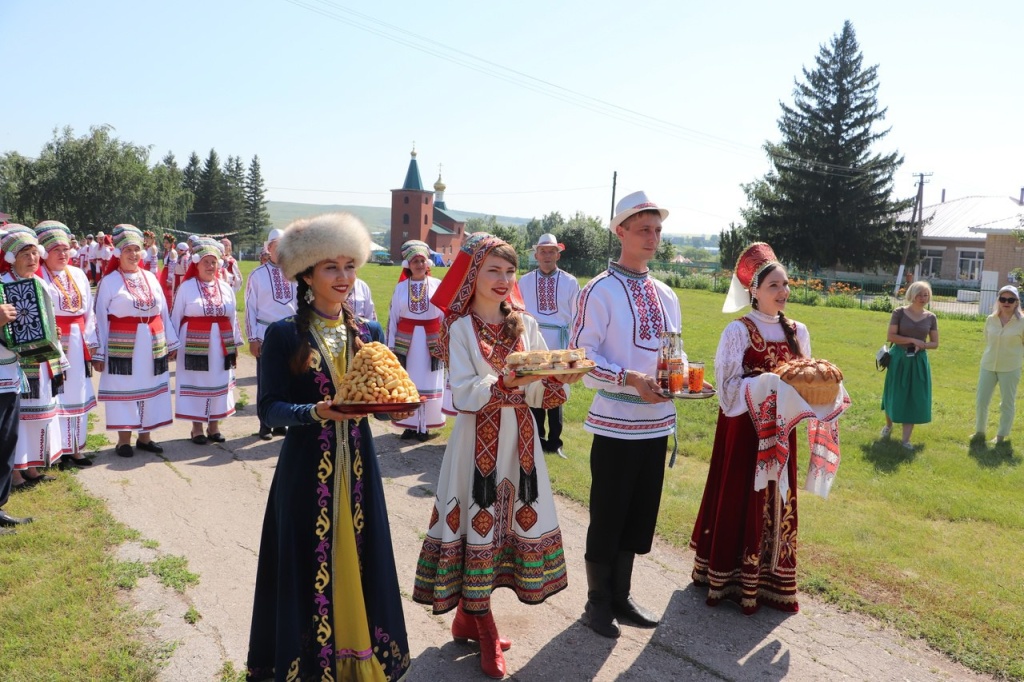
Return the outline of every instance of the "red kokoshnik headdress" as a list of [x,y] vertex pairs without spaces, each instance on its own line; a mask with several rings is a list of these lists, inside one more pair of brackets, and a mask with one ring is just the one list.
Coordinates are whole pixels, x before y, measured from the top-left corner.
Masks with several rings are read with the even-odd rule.
[[736,264],[730,288],[723,306],[723,313],[737,312],[750,303],[749,289],[756,287],[763,272],[769,265],[780,264],[779,260],[769,244],[762,242],[755,242],[746,248],[739,257]]
[[[445,313],[437,349],[439,359],[448,365],[448,330],[454,320],[467,314],[475,291],[476,281],[480,266],[494,248],[507,242],[484,232],[478,232],[469,236],[463,244],[454,261],[430,300],[433,305],[439,308]],[[525,305],[517,283],[512,288],[507,299],[513,310],[521,312],[525,311]]]

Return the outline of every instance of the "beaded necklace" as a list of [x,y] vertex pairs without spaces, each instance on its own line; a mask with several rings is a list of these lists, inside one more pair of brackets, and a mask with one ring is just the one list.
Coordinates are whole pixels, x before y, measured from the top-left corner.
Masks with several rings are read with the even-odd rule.
[[197,278],[199,292],[203,309],[204,316],[216,317],[225,315],[225,307],[219,284],[217,280],[207,283]]
[[428,307],[426,303],[427,293],[428,289],[426,280],[414,283],[418,286],[413,287],[414,281],[411,279],[408,280],[408,288],[409,306],[410,312],[426,312]]
[[141,311],[148,311],[157,306],[157,301],[154,294],[141,270],[137,270],[133,272],[127,272],[118,267],[118,272],[122,275],[126,291],[132,299],[134,308]]
[[80,290],[73,278],[68,275],[67,270],[60,270],[62,271],[50,272],[51,280],[58,291],[58,303],[59,307],[62,311],[74,313],[79,312],[83,309],[83,298]]
[[339,377],[344,376],[346,361],[347,329],[342,316],[337,317],[327,316],[315,310],[312,319],[312,329],[330,355]]

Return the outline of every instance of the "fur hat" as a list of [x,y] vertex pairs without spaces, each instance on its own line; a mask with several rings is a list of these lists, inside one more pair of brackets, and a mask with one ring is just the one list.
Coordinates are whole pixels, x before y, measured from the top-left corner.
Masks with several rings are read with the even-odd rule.
[[369,257],[372,243],[369,234],[361,221],[352,214],[339,212],[295,220],[285,228],[277,247],[278,264],[288,279],[296,280],[299,274],[326,259],[344,256],[352,258],[357,267],[363,266]]

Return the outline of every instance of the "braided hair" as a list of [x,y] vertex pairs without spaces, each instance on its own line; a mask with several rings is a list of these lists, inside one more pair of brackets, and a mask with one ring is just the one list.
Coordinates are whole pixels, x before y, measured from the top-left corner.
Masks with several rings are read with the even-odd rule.
[[[507,340],[517,340],[525,331],[525,325],[521,314],[513,309],[507,298],[501,302],[499,308],[505,319],[502,333]],[[504,243],[493,248],[489,255],[493,255],[502,258],[518,269],[518,256],[515,250],[511,245]]]
[[[289,366],[293,374],[302,374],[308,369],[312,350],[309,340],[309,331],[315,311],[311,302],[307,301],[307,296],[311,289],[304,278],[313,274],[314,266],[304,271],[297,276],[297,310],[295,318],[299,342],[294,354],[289,361]],[[356,334],[349,335],[355,339],[356,348],[360,347],[362,343],[358,336],[358,328],[353,311],[346,300],[342,304],[342,314],[345,325]]]
[[[785,315],[784,311],[780,310],[778,313],[778,320],[782,328],[788,347],[795,357],[801,357],[802,355],[796,336],[795,325]],[[752,289],[759,285],[764,279],[768,275],[776,269],[781,269],[782,266],[776,263],[772,263],[767,266],[757,277],[751,288]],[[751,294],[751,305],[753,309],[758,310],[759,308],[757,299]]]

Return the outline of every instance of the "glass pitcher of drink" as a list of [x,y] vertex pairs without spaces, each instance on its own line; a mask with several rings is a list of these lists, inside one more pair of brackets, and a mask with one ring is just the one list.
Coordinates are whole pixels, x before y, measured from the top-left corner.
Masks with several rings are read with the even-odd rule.
[[686,383],[686,355],[683,349],[683,342],[681,334],[677,332],[662,332],[660,337],[659,374],[659,385],[665,393],[681,394],[685,389]]

